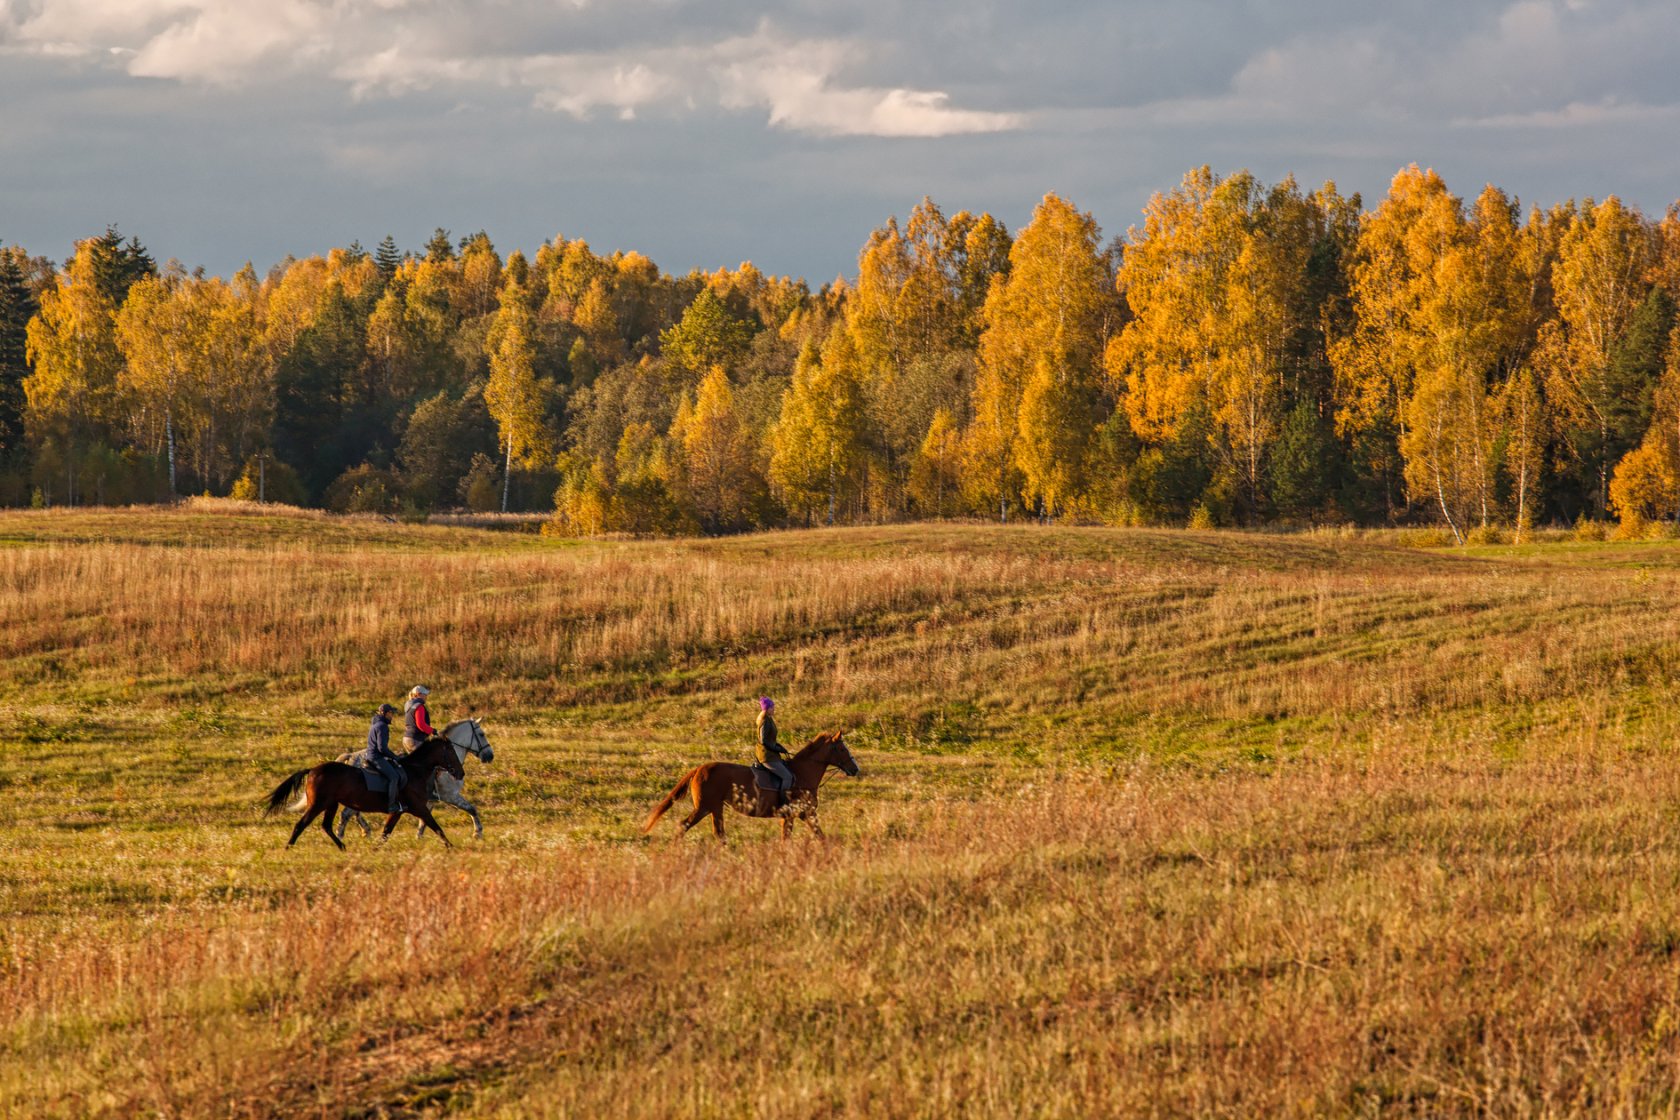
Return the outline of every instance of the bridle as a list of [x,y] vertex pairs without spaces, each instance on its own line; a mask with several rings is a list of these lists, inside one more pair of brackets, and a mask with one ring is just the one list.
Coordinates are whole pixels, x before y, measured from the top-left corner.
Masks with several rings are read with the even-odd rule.
[[481,727],[476,719],[469,719],[465,721],[472,727],[472,741],[468,744],[456,744],[453,740],[449,740],[452,746],[459,746],[465,751],[484,761],[484,751],[489,749],[488,739],[484,734]]
[[[839,770],[844,773],[843,768],[836,762],[830,762],[825,765],[822,774],[819,778],[816,789],[820,790],[821,786],[825,783],[834,771]],[[851,758],[849,748],[847,748],[847,757]],[[849,777],[855,777],[856,773],[848,774]],[[856,767],[855,759],[852,759],[853,766]]]

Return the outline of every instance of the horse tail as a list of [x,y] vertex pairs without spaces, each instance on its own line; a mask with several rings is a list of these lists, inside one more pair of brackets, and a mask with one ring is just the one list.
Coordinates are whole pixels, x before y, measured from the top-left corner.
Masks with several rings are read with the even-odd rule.
[[695,778],[699,771],[698,767],[683,776],[672,790],[651,812],[641,829],[641,833],[645,835],[650,832],[660,818],[673,807],[676,801]]
[[300,769],[282,781],[269,796],[264,815],[269,815],[278,811],[299,791],[310,771],[306,769]]

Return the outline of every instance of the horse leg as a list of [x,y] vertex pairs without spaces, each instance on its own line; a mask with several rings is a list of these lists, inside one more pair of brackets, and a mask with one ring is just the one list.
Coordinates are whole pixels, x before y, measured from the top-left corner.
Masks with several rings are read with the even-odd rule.
[[784,815],[782,821],[782,839],[785,841],[791,839],[793,827],[793,820],[791,816]]
[[402,814],[400,811],[388,814],[386,821],[380,834],[380,838],[381,842],[388,840]]
[[302,818],[296,824],[287,845],[288,849],[294,844],[302,833],[322,812],[322,807],[311,802]]
[[422,804],[414,809],[415,815],[420,817],[424,825],[435,831],[448,848],[453,846],[435,819],[426,805]]
[[707,811],[698,807],[682,821],[682,832],[684,834],[698,824],[701,819],[708,815]]
[[329,802],[326,807],[321,817],[321,828],[341,851],[346,850],[340,838],[334,831],[332,823],[338,807],[335,803]]
[[450,804],[472,818],[472,839],[477,840],[484,840],[484,821],[479,820],[479,807],[462,797],[459,793],[451,794],[444,793],[444,804]]
[[712,811],[713,825],[714,833],[717,839],[721,842],[726,842],[726,838],[723,823],[723,814],[722,805]]

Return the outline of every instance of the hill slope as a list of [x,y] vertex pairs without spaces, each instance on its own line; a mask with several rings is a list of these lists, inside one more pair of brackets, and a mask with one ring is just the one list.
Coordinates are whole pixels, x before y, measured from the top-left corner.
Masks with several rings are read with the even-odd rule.
[[[1674,1100],[1675,968],[1680,848],[1671,837],[1678,547],[1662,544],[1418,553],[1378,539],[915,525],[695,542],[564,543],[490,532],[202,511],[0,515],[0,719],[12,742],[2,755],[0,1035],[21,1061],[0,1065],[0,1108],[9,1113],[786,1115],[1275,1111],[1650,1111]],[[418,679],[436,687],[439,715],[483,714],[499,758],[467,772],[488,831],[480,844],[444,809],[456,851],[409,832],[340,855],[317,832],[284,850],[287,822],[259,818],[256,803],[286,772],[358,744],[371,706]],[[697,760],[745,754],[752,696],[776,694],[789,740],[843,726],[866,776],[823,787],[828,844],[776,845],[764,823],[732,819],[733,847],[634,835],[646,808]]]

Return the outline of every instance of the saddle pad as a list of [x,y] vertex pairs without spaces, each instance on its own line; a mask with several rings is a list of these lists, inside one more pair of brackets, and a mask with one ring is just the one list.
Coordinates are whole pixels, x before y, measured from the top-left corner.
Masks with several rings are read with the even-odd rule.
[[357,752],[349,756],[348,763],[360,772],[370,792],[375,793],[386,793],[390,782],[382,773],[372,767],[365,756],[365,752]]
[[753,763],[751,769],[757,787],[766,789],[775,790],[780,788],[780,783],[773,771],[758,763]]

